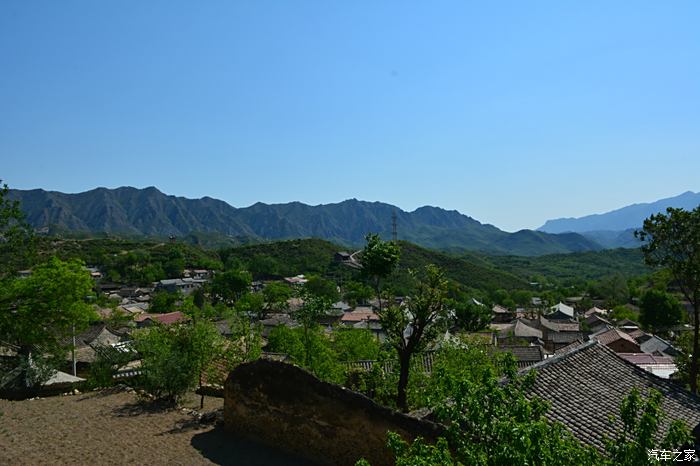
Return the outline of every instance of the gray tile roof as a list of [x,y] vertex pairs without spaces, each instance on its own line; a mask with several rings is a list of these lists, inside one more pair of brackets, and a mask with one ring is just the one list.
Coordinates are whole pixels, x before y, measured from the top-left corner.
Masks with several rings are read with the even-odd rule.
[[[547,416],[550,420],[561,422],[582,442],[603,450],[605,436],[612,437],[620,426],[619,409],[623,399],[635,386],[645,395],[652,387],[663,394],[662,409],[666,415],[660,426],[664,434],[671,420],[680,419],[685,421],[691,430],[700,426],[700,398],[692,395],[669,380],[662,379],[640,368],[618,356],[612,350],[593,340],[565,354],[558,355],[520,371],[521,375],[530,370],[537,370],[537,378],[529,393],[550,402],[551,406]],[[610,414],[616,417],[615,425],[608,421]]]
[[502,346],[498,348],[499,351],[506,352],[511,352],[517,361],[518,367],[523,368],[544,360],[544,351],[542,347],[538,345],[532,345],[530,346]]
[[531,337],[542,338],[543,336],[542,331],[535,328],[529,326],[520,320],[518,320],[515,325],[513,329],[513,335],[517,337]]
[[668,342],[656,336],[652,335],[651,337],[640,343],[641,350],[645,353],[653,353],[658,352],[667,354],[671,356],[677,355],[678,351]]

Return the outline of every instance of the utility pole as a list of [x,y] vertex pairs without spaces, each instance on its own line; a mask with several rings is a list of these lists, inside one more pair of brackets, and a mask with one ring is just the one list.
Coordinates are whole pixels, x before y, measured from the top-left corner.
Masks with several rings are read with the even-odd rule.
[[392,211],[392,241],[395,242],[397,241],[397,216],[395,211]]
[[75,328],[75,324],[73,324],[72,329],[72,349],[71,347],[72,358],[73,376],[77,376],[77,368],[75,352],[76,343]]

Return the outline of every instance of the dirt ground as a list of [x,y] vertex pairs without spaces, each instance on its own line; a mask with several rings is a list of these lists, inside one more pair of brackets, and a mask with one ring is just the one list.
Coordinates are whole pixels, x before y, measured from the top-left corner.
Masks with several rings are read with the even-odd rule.
[[[235,438],[225,432],[219,422],[201,423],[189,408],[199,408],[199,397],[192,396],[184,405],[185,409],[169,409],[141,403],[135,394],[121,390],[112,390],[20,401],[0,400],[0,465],[110,464],[189,465],[211,464],[234,465],[300,465],[308,463],[254,443]],[[206,398],[204,413],[222,409],[223,399]]]

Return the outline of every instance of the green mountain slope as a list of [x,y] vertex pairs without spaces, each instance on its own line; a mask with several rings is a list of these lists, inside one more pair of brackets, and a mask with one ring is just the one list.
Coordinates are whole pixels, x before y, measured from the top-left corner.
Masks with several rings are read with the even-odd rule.
[[528,280],[536,279],[537,275],[564,281],[579,280],[597,280],[618,273],[628,277],[643,275],[652,271],[644,263],[641,251],[638,247],[637,249],[619,249],[599,251],[594,251],[566,254],[547,255],[536,257],[498,256],[489,256],[484,259],[503,272],[508,272]]

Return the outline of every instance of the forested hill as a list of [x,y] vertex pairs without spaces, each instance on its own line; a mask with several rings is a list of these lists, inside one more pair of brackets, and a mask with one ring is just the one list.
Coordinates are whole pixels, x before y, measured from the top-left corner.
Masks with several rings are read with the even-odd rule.
[[75,195],[43,190],[12,190],[10,196],[20,202],[29,222],[36,228],[49,227],[52,232],[91,233],[106,233],[118,235],[164,237],[172,235],[180,237],[196,232],[211,233],[257,241],[316,237],[347,246],[360,246],[367,232],[379,232],[385,237],[390,237],[392,213],[396,213],[399,238],[430,248],[457,251],[479,251],[494,254],[509,254],[526,256],[594,250],[602,249],[597,243],[577,234],[558,235],[527,230],[514,233],[508,233],[455,211],[426,206],[409,213],[386,203],[348,200],[339,203],[312,206],[297,202],[271,205],[260,203],[244,208],[236,208],[222,201],[210,198],[192,199],[167,195],[152,187],[141,189],[124,187],[115,189],[99,188]]

